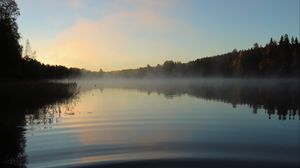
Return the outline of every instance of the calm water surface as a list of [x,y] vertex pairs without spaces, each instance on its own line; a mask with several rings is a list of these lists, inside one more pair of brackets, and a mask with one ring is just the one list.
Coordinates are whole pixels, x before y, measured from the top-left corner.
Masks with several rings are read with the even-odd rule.
[[145,165],[156,167],[183,167],[187,166],[192,167],[205,166],[209,165],[223,167],[235,165],[246,165],[256,167],[298,167],[300,163],[300,140],[299,101],[299,90],[294,91],[295,84],[281,84],[280,87],[285,89],[272,88],[268,85],[264,88],[251,85],[220,84],[215,86],[195,83],[185,84],[173,82],[147,85],[143,82],[136,86],[125,84],[121,87],[109,84],[93,84],[89,86],[82,86],[78,97],[71,102],[66,104],[55,105],[41,110],[37,113],[26,115],[24,125],[20,125],[24,130],[25,146],[24,150],[28,167],[53,167],[98,166],[117,167],[121,165],[129,167],[139,167]]

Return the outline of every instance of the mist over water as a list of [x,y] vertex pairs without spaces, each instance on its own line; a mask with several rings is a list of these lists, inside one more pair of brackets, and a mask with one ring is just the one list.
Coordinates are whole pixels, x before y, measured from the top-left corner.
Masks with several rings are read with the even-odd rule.
[[[79,97],[72,105],[58,106],[56,112],[42,113],[36,118],[27,116],[25,136],[27,140],[26,150],[29,167],[37,167],[44,165],[50,166],[95,165],[101,165],[114,167],[120,164],[136,167],[145,162],[154,167],[178,166],[182,163],[190,163],[190,166],[204,165],[209,166],[213,163],[228,165],[237,164],[255,167],[262,165],[280,167],[296,167],[299,163],[299,94],[299,80],[293,80],[231,80],[213,79],[203,80],[199,79],[181,80],[176,79],[166,80],[128,80],[110,79],[112,80],[77,81],[80,90]],[[56,119],[49,121],[49,117]]]
[[78,92],[76,96],[63,103],[55,103],[43,108],[33,111],[27,111],[25,116],[19,118],[13,127],[22,128],[15,133],[23,143],[18,151],[23,154],[25,160],[22,164],[31,167],[71,167],[75,166],[106,167],[142,167],[146,165],[150,167],[197,167],[201,166],[210,167],[298,167],[300,163],[299,159],[300,117],[299,109],[300,91],[299,79],[274,79],[270,80],[258,79],[148,79],[142,80],[100,79],[98,80],[76,80]]
[[0,0],[0,105],[1,109],[0,130],[0,168],[13,167],[44,167],[165,168],[208,167],[219,168],[227,167],[256,168],[300,168],[300,58],[299,25],[295,20],[299,20],[299,0],[268,2],[214,1],[126,0],[113,1],[103,0],[92,1],[74,0],[46,1]]

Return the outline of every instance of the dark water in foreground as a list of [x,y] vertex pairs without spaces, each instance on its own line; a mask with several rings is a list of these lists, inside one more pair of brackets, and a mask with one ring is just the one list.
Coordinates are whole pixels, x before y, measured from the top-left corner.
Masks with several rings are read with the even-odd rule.
[[300,85],[299,81],[249,81],[238,82],[234,81],[225,82],[177,81],[157,81],[152,83],[148,81],[115,82],[87,83],[83,82],[79,84],[81,90],[78,97],[67,103],[55,104],[31,112],[26,110],[27,115],[11,115],[1,120],[9,119],[13,121],[8,127],[10,131],[14,131],[8,140],[3,137],[5,143],[12,146],[12,156],[16,157],[15,165],[33,167],[80,167],[84,166],[95,167],[99,166],[108,167],[244,167],[300,167],[300,120],[299,115]]

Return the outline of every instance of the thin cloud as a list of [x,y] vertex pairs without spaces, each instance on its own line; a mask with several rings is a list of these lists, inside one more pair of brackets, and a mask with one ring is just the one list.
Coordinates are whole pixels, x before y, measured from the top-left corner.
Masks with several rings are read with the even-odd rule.
[[84,0],[68,0],[68,4],[70,8],[74,9],[78,9],[82,7],[83,7],[84,3]]
[[[166,5],[167,0],[163,3],[143,1],[127,0],[122,0],[123,2],[128,2],[128,4],[135,4],[141,6],[134,10],[125,8],[116,13],[97,20],[91,20],[83,18],[79,19],[73,26],[58,34],[48,48],[47,56],[44,58],[54,62],[69,66],[85,67],[94,70],[101,68],[108,70],[139,67],[148,63],[153,64],[159,63],[164,60],[160,57],[165,55],[172,56],[180,53],[179,46],[167,37],[190,36],[193,31],[186,23],[166,16],[151,8],[144,8],[148,5],[157,5],[161,6]],[[51,55],[51,50],[54,51]]]

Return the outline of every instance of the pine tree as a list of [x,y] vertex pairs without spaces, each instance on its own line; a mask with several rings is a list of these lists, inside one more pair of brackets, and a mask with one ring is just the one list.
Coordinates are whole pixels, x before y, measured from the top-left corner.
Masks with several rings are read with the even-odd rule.
[[293,35],[291,39],[291,44],[294,44],[295,43]]
[[284,37],[284,43],[285,45],[289,45],[290,43],[289,38],[287,34],[285,34]]
[[294,41],[295,45],[299,45],[298,38],[296,37]]
[[284,37],[282,35],[280,38],[279,45],[283,45],[284,43]]

